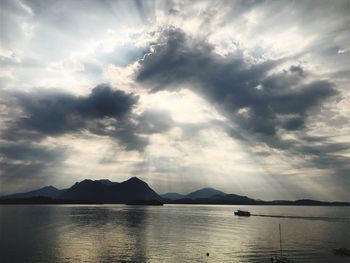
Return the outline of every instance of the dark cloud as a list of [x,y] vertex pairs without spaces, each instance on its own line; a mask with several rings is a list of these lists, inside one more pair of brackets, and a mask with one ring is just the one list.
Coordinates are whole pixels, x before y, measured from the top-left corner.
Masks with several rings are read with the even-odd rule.
[[43,91],[34,93],[16,93],[17,102],[24,113],[10,122],[7,129],[2,136],[9,140],[38,140],[47,136],[58,136],[67,133],[73,133],[85,130],[98,135],[103,135],[110,136],[116,139],[128,149],[142,149],[145,145],[145,141],[136,134],[136,128],[131,120],[133,117],[132,110],[139,98],[132,94],[128,94],[120,90],[113,90],[109,85],[101,84],[93,89],[88,96],[76,96],[68,93]]
[[[247,144],[263,143],[271,147],[302,156],[306,155],[315,166],[323,167],[317,163],[331,154],[339,153],[344,149],[336,143],[326,141],[328,138],[321,138],[322,146],[314,146],[311,141],[300,140],[297,136],[306,136],[308,121],[314,111],[320,109],[327,99],[338,94],[333,83],[327,80],[308,80],[306,71],[299,65],[294,65],[285,70],[276,70],[286,60],[270,61],[254,64],[246,62],[243,57],[232,55],[224,57],[215,53],[213,47],[203,39],[195,39],[186,35],[182,31],[175,28],[171,28],[162,32],[158,42],[153,45],[154,51],[140,61],[140,69],[136,77],[137,81],[144,84],[153,92],[165,89],[180,89],[185,85],[209,101],[233,124],[226,126],[227,133],[238,139],[245,140]],[[296,132],[297,139],[283,139],[281,133]],[[333,161],[333,170],[340,162],[344,168],[343,158],[335,156],[338,161]],[[308,136],[313,139],[319,139],[312,136]]]
[[127,94],[120,90],[112,90],[110,86],[106,85],[100,85],[93,89],[89,96],[85,98],[79,98],[77,102],[77,110],[80,115],[89,118],[98,118],[109,117],[117,119],[123,119],[131,111],[132,107],[136,104],[137,100],[135,96],[131,94]]
[[298,130],[304,127],[305,123],[305,122],[302,118],[298,117],[291,117],[293,118],[289,118],[284,122],[282,127],[287,130],[293,131],[294,130]]
[[[327,169],[340,175],[350,175],[349,160],[344,153],[350,145],[341,142],[349,124],[344,100],[332,109],[324,108],[325,102],[343,88],[347,92],[349,49],[349,0],[331,1],[322,0],[316,5],[310,1],[289,1],[239,0],[201,1],[200,5],[181,1],[165,1],[160,5],[154,1],[108,1],[86,0],[82,9],[81,3],[63,0],[58,2],[26,0],[18,1],[3,0],[1,4],[2,28],[2,45],[6,56],[0,57],[0,64],[6,71],[4,76],[0,78],[0,171],[12,176],[41,174],[52,165],[64,159],[63,149],[48,148],[44,145],[48,137],[59,137],[65,134],[80,136],[86,132],[101,136],[108,136],[115,141],[116,149],[141,150],[145,148],[150,134],[166,132],[175,126],[182,129],[183,139],[190,139],[203,129],[218,127],[225,130],[229,135],[243,141],[248,151],[251,147],[262,159],[276,151],[303,160],[312,168]],[[160,39],[153,44],[153,51],[143,58],[137,80],[153,92],[165,89],[178,89],[186,85],[216,107],[227,121],[211,121],[204,123],[175,123],[167,112],[148,110],[140,114],[133,109],[137,102],[137,97],[104,85],[98,86],[88,96],[77,96],[61,92],[51,92],[45,91],[13,94],[9,98],[3,91],[35,86],[38,79],[42,83],[51,83],[57,76],[53,76],[62,65],[69,71],[76,70],[69,63],[83,65],[70,76],[81,78],[91,77],[94,84],[107,64],[124,66],[143,56],[149,49],[133,45],[139,38],[138,32],[127,36],[124,44],[112,48],[114,37],[118,40],[125,29],[146,29],[163,22],[157,18],[169,14],[169,18],[163,28],[173,23],[178,24],[196,21],[190,29],[194,36],[189,36],[177,29],[164,30],[160,35]],[[247,62],[245,58],[247,53],[260,61],[265,59],[265,55],[274,56],[282,47],[282,54],[290,54],[297,62],[282,69],[282,65],[288,58],[257,63]],[[221,41],[215,48],[235,48],[235,54],[223,56],[216,54],[213,46],[205,40]],[[278,39],[271,48],[267,42],[273,38],[294,38],[294,33],[302,40],[300,44],[284,43]],[[325,79],[314,80],[315,76],[303,65],[318,68]],[[320,126],[319,134],[330,134],[337,129],[342,131],[332,137],[310,135]],[[238,41],[231,41],[235,34],[241,35]],[[87,57],[80,51],[89,49]],[[165,172],[168,164],[162,161]],[[244,50],[244,44],[252,48]]]
[[0,163],[1,171],[1,178],[0,176],[1,181],[12,180],[10,181],[15,181],[21,179],[28,179],[38,175],[43,172],[43,170],[49,165],[46,163],[39,162],[21,163],[17,163],[5,161],[1,161]]
[[[49,136],[55,137],[67,134],[79,134],[84,131],[101,136],[107,136],[118,141],[127,150],[136,150],[141,151],[147,146],[148,142],[147,135],[166,132],[176,124],[172,119],[169,112],[157,110],[147,110],[139,114],[133,113],[133,109],[138,101],[138,97],[133,94],[128,94],[123,91],[112,89],[108,84],[101,84],[96,87],[86,96],[77,96],[72,94],[61,92],[43,91],[31,93],[17,93],[9,95],[9,101],[14,104],[18,103],[22,113],[14,113],[12,118],[6,121],[7,127],[2,130],[1,138],[8,141],[31,142],[38,142]],[[13,154],[21,154],[17,150],[17,146],[10,145],[3,151],[13,151]]]
[[53,160],[57,160],[63,157],[64,151],[61,149],[53,149],[55,150],[45,148],[41,146],[36,146],[32,144],[24,143],[2,143],[0,146],[0,156],[3,158],[15,161],[35,161],[39,160],[47,163]]
[[[308,110],[319,105],[326,99],[338,93],[327,80],[315,81],[309,84],[304,84],[302,80],[304,75],[303,69],[299,66],[293,66],[287,71],[271,74],[270,71],[279,65],[282,61],[268,61],[258,64],[249,64],[243,58],[231,57],[223,57],[215,53],[212,46],[202,39],[193,39],[187,36],[180,30],[172,28],[164,32],[157,45],[154,45],[154,52],[149,54],[140,62],[141,68],[137,76],[138,81],[149,85],[153,91],[178,88],[184,83],[190,83],[194,90],[216,105],[218,109],[231,119],[237,122],[247,130],[268,135],[274,135],[278,129],[291,129],[302,128],[308,115]],[[279,122],[280,116],[286,118],[290,115],[297,115],[287,121]]]
[[300,75],[302,76],[304,73],[304,71],[302,67],[301,66],[297,66],[293,65],[290,67],[290,71],[292,72],[296,72]]
[[[120,90],[116,90],[105,84],[96,86],[87,96],[78,96],[64,92],[42,91],[23,93],[1,93],[9,99],[2,98],[5,108],[2,108],[2,114],[7,117],[3,122],[4,126],[0,129],[0,181],[6,185],[16,182],[34,181],[38,180],[42,182],[49,176],[51,170],[59,169],[66,157],[66,151],[64,147],[48,147],[43,140],[49,137],[58,137],[65,134],[74,134],[80,137],[82,132],[87,131],[98,136],[108,136],[119,143],[126,151],[133,150],[142,151],[148,143],[147,139],[143,135],[167,130],[170,126],[162,121],[171,116],[157,112],[146,112],[140,116],[133,113],[133,109],[138,101],[138,97]],[[12,109],[11,115],[8,109]]]

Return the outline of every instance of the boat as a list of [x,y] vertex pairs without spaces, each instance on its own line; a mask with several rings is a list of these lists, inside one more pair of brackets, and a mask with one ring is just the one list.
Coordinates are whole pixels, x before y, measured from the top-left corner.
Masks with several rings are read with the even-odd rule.
[[233,213],[237,216],[244,216],[248,217],[252,214],[249,213],[251,212],[245,211],[239,209]]

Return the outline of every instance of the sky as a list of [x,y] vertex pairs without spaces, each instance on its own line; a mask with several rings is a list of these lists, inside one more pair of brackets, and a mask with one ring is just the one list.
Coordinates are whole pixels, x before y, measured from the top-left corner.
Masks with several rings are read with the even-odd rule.
[[322,1],[237,1],[80,1],[0,0],[0,195],[30,190],[49,185],[64,188],[84,179],[109,179],[118,183],[136,175],[159,193],[173,192],[186,193],[208,186],[228,192],[265,200],[308,198],[335,201],[349,201],[350,165],[350,0]]

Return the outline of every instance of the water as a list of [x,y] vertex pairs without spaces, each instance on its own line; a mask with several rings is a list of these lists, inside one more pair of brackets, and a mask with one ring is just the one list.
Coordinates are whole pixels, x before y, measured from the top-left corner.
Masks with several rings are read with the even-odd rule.
[[[279,244],[278,223],[282,225],[283,252],[296,262],[350,262],[349,259],[333,255],[332,249],[340,247],[349,247],[350,241],[349,227],[350,207],[304,207],[258,206],[240,207],[248,210],[255,214],[262,214],[266,216],[254,216],[247,218],[234,216],[233,211],[238,208],[234,206],[193,205],[168,205],[161,207],[152,207],[112,205],[34,205],[18,206],[0,206],[0,263],[29,262],[269,262],[270,257],[279,253]],[[205,256],[209,252],[209,257]]]

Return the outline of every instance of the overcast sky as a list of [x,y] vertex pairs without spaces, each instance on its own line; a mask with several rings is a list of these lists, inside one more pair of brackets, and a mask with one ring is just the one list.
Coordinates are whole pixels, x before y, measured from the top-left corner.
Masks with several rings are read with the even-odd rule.
[[311,198],[322,200],[349,201],[350,163],[350,1],[107,1],[56,1],[0,0],[1,31],[0,64],[0,194],[29,190],[48,185],[64,188],[86,178],[95,179],[106,178],[117,182],[136,176],[146,181],[157,193],[174,192],[185,193],[208,186],[230,193],[242,194],[261,199],[288,199]]

